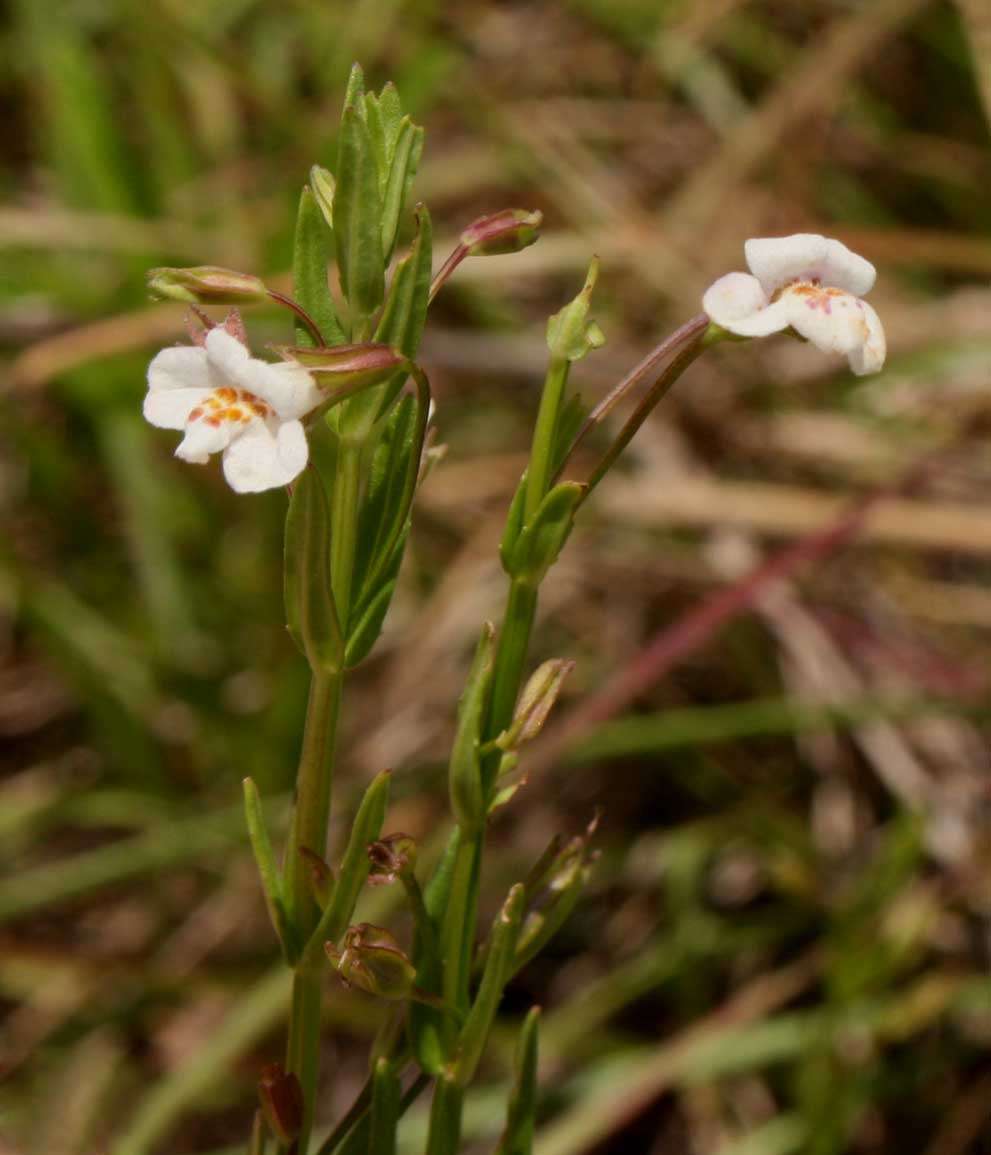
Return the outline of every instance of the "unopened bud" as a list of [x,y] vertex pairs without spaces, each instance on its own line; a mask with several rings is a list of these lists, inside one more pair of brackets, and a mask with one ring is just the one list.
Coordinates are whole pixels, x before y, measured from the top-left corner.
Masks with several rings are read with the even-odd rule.
[[541,212],[516,209],[508,209],[478,218],[461,233],[460,242],[469,255],[496,255],[517,252],[533,244],[538,238],[543,219]]
[[553,356],[572,362],[581,359],[591,350],[601,347],[605,342],[605,337],[597,323],[588,319],[591,297],[598,275],[599,267],[598,258],[592,258],[584,285],[577,296],[549,319],[547,327],[547,344]]
[[264,1115],[270,1128],[282,1144],[287,1145],[295,1141],[301,1129],[304,1110],[303,1092],[296,1074],[287,1074],[279,1063],[273,1063],[263,1069],[258,1086],[259,1098]]
[[366,923],[350,927],[345,933],[342,951],[338,952],[331,943],[325,944],[326,953],[343,981],[368,993],[390,1000],[400,1000],[412,997],[417,970],[388,930]]
[[367,852],[370,863],[369,885],[383,885],[391,883],[414,870],[417,856],[417,844],[410,836],[403,833],[396,833],[384,837],[368,845]]
[[148,272],[148,289],[154,297],[194,304],[231,304],[264,302],[270,298],[265,283],[255,276],[216,266],[199,266],[188,268],[155,268]]
[[565,679],[574,667],[574,660],[552,659],[543,663],[529,679],[520,697],[511,726],[496,739],[496,743],[503,751],[510,751],[537,737],[546,721],[560,693]]
[[336,186],[335,178],[331,172],[318,165],[313,165],[310,171],[310,187],[314,198],[328,226],[333,229],[333,209]]
[[400,352],[386,344],[370,342],[326,347],[301,347],[275,346],[276,351],[286,359],[295,361],[304,366],[314,377],[319,385],[334,392],[348,395],[389,380],[396,372],[408,366],[409,362]]

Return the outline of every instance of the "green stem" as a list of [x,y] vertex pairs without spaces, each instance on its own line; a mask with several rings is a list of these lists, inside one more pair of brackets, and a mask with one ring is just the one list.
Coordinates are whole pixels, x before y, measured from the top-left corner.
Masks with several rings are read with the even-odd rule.
[[706,331],[699,326],[689,342],[681,348],[679,352],[646,392],[588,479],[584,501],[607,473],[652,411],[673,386],[684,372],[708,346],[705,336]]
[[549,488],[555,449],[559,414],[570,367],[570,363],[565,358],[552,358],[548,366],[535,428],[527,477],[527,487],[524,511],[524,524],[529,523],[539,507]]
[[339,444],[332,508],[331,570],[334,599],[342,630],[347,638],[351,591],[358,523],[357,515],[360,493],[362,445],[343,436]]
[[[296,1075],[302,1088],[304,1108],[301,1131],[294,1147],[294,1155],[306,1155],[312,1130],[319,1071],[322,989],[322,957],[315,962],[305,947],[320,914],[309,887],[308,867],[298,849],[304,846],[323,857],[326,852],[335,747],[344,672],[313,671],[297,783],[297,799],[286,864],[290,909],[301,940],[301,957],[294,974],[287,1048],[286,1070]],[[332,501],[331,542],[331,581],[338,617],[346,637],[357,531],[362,446],[342,438],[339,449]]]

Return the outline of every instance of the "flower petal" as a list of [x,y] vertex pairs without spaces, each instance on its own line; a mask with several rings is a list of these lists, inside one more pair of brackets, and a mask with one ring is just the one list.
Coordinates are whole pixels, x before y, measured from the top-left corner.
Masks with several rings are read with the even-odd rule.
[[734,319],[728,319],[716,322],[728,331],[740,336],[751,337],[761,337],[786,330],[792,322],[788,306],[780,300],[749,315]]
[[849,293],[835,289],[830,290],[801,284],[784,291],[777,303],[787,310],[791,325],[797,332],[823,351],[843,353],[848,356],[852,370],[861,374],[877,371],[883,363],[885,350],[884,334],[877,314],[870,306]]
[[223,379],[217,384],[237,385],[245,365],[250,359],[250,353],[244,345],[221,326],[215,326],[205,336],[205,353],[214,371]]
[[826,237],[815,234],[796,234],[785,237],[748,239],[744,246],[747,265],[760,282],[765,292],[770,296],[785,285],[794,280],[822,280],[822,270],[826,263],[829,250]]
[[210,390],[206,388],[193,387],[191,388],[168,388],[150,389],[145,397],[143,405],[143,414],[146,420],[153,425],[160,428],[180,430],[185,428],[190,412],[209,395]]
[[205,349],[191,346],[174,346],[160,351],[149,364],[147,376],[149,391],[160,391],[193,388],[210,390],[217,385],[210,367]]
[[288,484],[303,470],[308,458],[308,447],[302,424],[295,420],[279,424],[261,421],[252,422],[228,447],[223,458],[224,475],[233,489],[238,493],[259,492]]
[[185,436],[175,451],[175,455],[181,459],[194,464],[205,464],[210,455],[226,448],[240,428],[228,420],[211,423],[208,419],[201,418],[187,424]]
[[860,301],[866,328],[866,337],[863,344],[850,352],[849,361],[851,369],[855,375],[861,376],[879,372],[883,366],[886,356],[886,339],[882,324],[876,311],[866,302]]
[[866,294],[873,286],[876,276],[874,266],[839,241],[816,234],[795,234],[787,237],[750,239],[745,244],[745,253],[748,266],[769,295],[793,281],[817,281],[824,285],[840,288],[859,296]]
[[857,297],[865,296],[873,288],[876,278],[876,270],[873,264],[851,250],[840,241],[829,238],[825,269],[822,278],[822,283],[844,289]]
[[239,382],[243,387],[271,405],[283,420],[298,419],[316,408],[326,400],[326,395],[320,390],[311,374],[302,365],[292,362],[272,363],[251,359],[239,374]]
[[714,323],[728,329],[733,322],[749,317],[767,307],[768,299],[756,277],[740,272],[732,272],[720,278],[710,286],[703,296],[702,308]]

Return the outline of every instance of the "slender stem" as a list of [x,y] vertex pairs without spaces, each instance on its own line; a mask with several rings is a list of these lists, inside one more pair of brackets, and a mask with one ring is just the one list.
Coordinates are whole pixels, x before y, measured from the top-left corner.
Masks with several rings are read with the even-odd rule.
[[582,500],[586,499],[606,474],[632,439],[651,412],[690,365],[705,350],[704,330],[700,330],[689,344],[684,346],[641,399],[615,439],[588,478],[587,489]]
[[303,846],[322,858],[326,851],[326,837],[329,815],[335,738],[341,698],[342,675],[314,671],[311,680],[297,780],[296,803],[285,866],[291,918],[304,940],[313,929],[318,911],[309,885],[309,867],[300,851]]
[[436,295],[463,260],[468,256],[468,249],[460,243],[451,253],[433,279],[429,293],[428,304],[432,302]]
[[565,358],[552,358],[548,366],[535,428],[527,477],[527,488],[524,509],[524,524],[529,523],[539,507],[549,488],[560,410],[569,371],[570,364]]
[[[301,944],[311,935],[319,912],[309,887],[306,862],[299,851],[302,846],[323,857],[325,853],[331,794],[334,747],[341,696],[342,675],[314,672],[312,676],[297,783],[297,799],[286,864],[289,901],[294,923],[300,932]],[[322,994],[321,972],[309,964],[299,963],[294,971],[287,1049],[286,1070],[298,1077],[303,1093],[303,1121],[296,1149],[299,1155],[305,1155],[313,1122],[318,1073]]]
[[[325,852],[330,809],[334,750],[344,673],[313,672],[297,784],[297,800],[286,865],[291,909],[302,940],[301,957],[294,974],[286,1069],[300,1080],[304,1105],[303,1122],[293,1155],[306,1155],[313,1123],[319,1067],[322,991],[322,956],[316,960],[304,949],[318,919],[319,912],[309,889],[307,866],[298,850],[304,846],[322,856]],[[342,438],[339,449],[332,502],[331,581],[338,617],[346,634],[356,542],[360,479],[361,446]]]
[[709,325],[709,318],[704,314],[699,314],[683,325],[653,349],[594,407],[577,435],[561,468],[571,460],[590,432],[599,425],[629,392],[647,379],[654,376],[659,365],[684,344],[704,334]]
[[326,347],[326,341],[317,324],[307,311],[294,299],[275,290],[267,289],[268,296],[277,303],[289,309],[296,315],[315,341],[318,348]]

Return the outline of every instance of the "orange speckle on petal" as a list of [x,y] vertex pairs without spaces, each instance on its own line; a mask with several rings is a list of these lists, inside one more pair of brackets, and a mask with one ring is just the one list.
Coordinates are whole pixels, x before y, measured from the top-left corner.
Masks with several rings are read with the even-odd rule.
[[203,416],[204,411],[201,406],[197,406],[191,410],[187,418],[187,421],[195,421],[199,419]]
[[224,386],[215,390],[215,396],[221,401],[229,403],[235,401],[238,396],[238,391],[233,388]]

